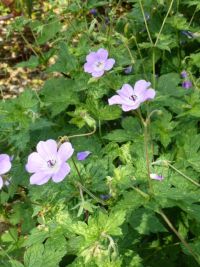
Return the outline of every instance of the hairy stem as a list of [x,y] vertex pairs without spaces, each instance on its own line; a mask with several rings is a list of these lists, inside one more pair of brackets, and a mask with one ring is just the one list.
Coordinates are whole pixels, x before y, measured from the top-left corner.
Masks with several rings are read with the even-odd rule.
[[174,233],[179,239],[181,242],[194,258],[198,263],[199,265],[200,263],[199,256],[194,252],[190,246],[185,240],[179,233],[175,228],[169,219],[162,210],[159,210],[158,212],[164,220],[168,226]]

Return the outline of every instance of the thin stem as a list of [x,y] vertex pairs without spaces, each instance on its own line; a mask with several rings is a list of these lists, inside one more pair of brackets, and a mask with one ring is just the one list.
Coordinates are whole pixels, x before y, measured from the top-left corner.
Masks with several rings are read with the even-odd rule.
[[175,228],[169,219],[162,210],[159,210],[158,212],[164,220],[169,227],[179,239],[183,245],[187,248],[190,253],[198,263],[199,265],[200,263],[199,256],[194,252],[190,246],[185,240],[179,233]]
[[172,165],[169,163],[168,162],[169,167],[170,167],[182,176],[186,179],[194,184],[199,187],[200,187],[200,184],[194,180],[183,173],[177,169]]
[[39,56],[35,50],[25,37],[20,31],[20,34],[22,38],[27,45],[32,51],[35,55],[36,57],[40,57]]
[[91,132],[83,134],[79,134],[70,136],[63,136],[58,139],[60,139],[58,143],[58,147],[62,142],[66,141],[69,141],[69,139],[79,137],[89,136],[94,134],[96,131],[96,126],[94,126],[94,128]]
[[150,163],[148,149],[148,125],[146,124],[144,124],[144,138],[145,154],[146,160],[147,172],[148,176],[149,190],[152,195],[153,191],[150,175]]
[[133,186],[130,187],[132,188],[138,193],[142,196],[147,199],[149,199],[149,195],[144,192],[138,188]]
[[83,191],[84,191],[89,195],[96,201],[99,203],[100,203],[105,206],[107,204],[105,202],[97,197],[84,186],[79,182],[76,183],[76,184],[81,187]]
[[144,11],[141,1],[142,0],[139,0],[139,3],[140,7],[143,17],[145,25],[149,39],[153,47],[153,45],[154,45],[152,40],[150,32],[148,26]]
[[145,153],[146,163],[148,179],[149,186],[149,190],[151,194],[153,193],[153,189],[150,176],[150,163],[148,149],[148,122],[150,121],[146,120],[146,122],[142,116],[140,109],[139,110],[138,108],[137,113],[139,116],[142,122],[144,129],[144,143]]
[[160,36],[165,24],[167,18],[171,10],[174,0],[172,0],[169,7],[166,15],[163,21],[159,32],[156,39],[154,46],[156,46],[159,40]]
[[198,10],[198,6],[196,6],[196,8],[189,22],[189,27],[190,27],[195,15]]
[[152,80],[153,84],[153,88],[155,88],[156,79],[155,64],[155,49],[153,46],[152,51],[152,70],[153,74],[151,75],[153,75]]

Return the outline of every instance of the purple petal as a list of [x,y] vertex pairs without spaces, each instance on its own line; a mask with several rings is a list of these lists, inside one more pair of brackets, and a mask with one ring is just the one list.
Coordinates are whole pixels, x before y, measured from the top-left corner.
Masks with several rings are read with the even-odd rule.
[[183,82],[182,85],[183,88],[188,89],[192,87],[192,82],[188,80],[187,80]]
[[122,110],[126,112],[128,111],[137,109],[140,105],[140,102],[137,102],[131,106],[126,105],[122,105]]
[[93,77],[100,77],[104,74],[104,70],[100,71],[96,72],[98,71],[93,71],[92,74]]
[[95,53],[97,53],[98,59],[103,60],[107,60],[108,56],[108,51],[105,49],[101,48]]
[[30,184],[34,184],[41,185],[47,183],[51,177],[51,174],[47,174],[43,172],[38,172],[34,174],[30,177]]
[[134,91],[132,87],[128,84],[124,84],[121,89],[116,92],[122,97],[126,97],[128,98],[132,96],[133,94],[134,96]]
[[164,177],[155,173],[151,173],[150,176],[151,179],[158,180],[160,181],[164,179]]
[[91,52],[90,54],[86,56],[86,60],[87,62],[92,64],[98,59],[97,56],[96,52]]
[[126,74],[130,74],[132,71],[133,67],[131,65],[129,66],[124,69],[124,73]]
[[118,95],[114,95],[114,96],[108,99],[108,101],[109,105],[120,104],[122,104],[122,100],[120,96]]
[[85,151],[77,153],[77,159],[80,161],[84,160],[92,153],[89,151]]
[[0,190],[3,186],[3,180],[1,176],[0,177]]
[[57,183],[61,181],[68,175],[70,171],[70,167],[69,164],[64,162],[61,166],[59,170],[56,174],[53,175],[52,180]]
[[38,171],[43,168],[46,164],[46,160],[45,162],[42,157],[41,157],[39,153],[35,152],[34,152],[30,154],[28,158],[28,164],[27,162],[25,169],[26,167],[26,169],[29,173],[33,173]]
[[54,157],[57,153],[57,144],[55,140],[50,139],[46,141],[40,141],[37,145],[37,151],[44,160]]
[[140,80],[136,82],[134,88],[134,94],[140,96],[142,96],[146,90],[151,84],[150,82],[146,82],[145,80]]
[[88,73],[92,73],[94,69],[92,64],[87,62],[87,63],[84,64],[84,71]]
[[64,143],[60,146],[60,147],[58,151],[58,155],[61,160],[62,161],[64,162],[68,160],[72,155],[74,151],[74,150],[70,142],[66,142]]
[[111,58],[107,60],[106,60],[104,69],[107,71],[111,69],[112,69],[113,65],[115,64],[115,60]]
[[144,99],[143,97],[144,100],[142,101],[151,100],[149,99],[154,99],[154,98],[156,94],[155,90],[153,89],[147,89],[144,95]]
[[10,157],[6,154],[1,154],[0,157],[0,174],[4,174],[8,172],[11,168],[11,166]]
[[186,71],[184,69],[181,73],[181,77],[183,78],[187,78],[188,75]]

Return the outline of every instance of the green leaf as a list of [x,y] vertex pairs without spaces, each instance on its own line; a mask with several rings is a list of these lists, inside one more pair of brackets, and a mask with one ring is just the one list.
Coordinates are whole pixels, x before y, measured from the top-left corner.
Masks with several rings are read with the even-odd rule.
[[48,80],[45,84],[43,88],[42,94],[44,95],[44,101],[46,105],[47,105],[51,112],[52,116],[56,116],[57,115],[63,111],[70,105],[72,105],[78,103],[78,97],[76,92],[74,92],[75,82],[72,80],[70,80],[62,78],[57,78],[59,79],[54,79]]
[[47,23],[42,25],[42,30],[41,30],[39,35],[37,39],[38,44],[41,45],[46,43],[50,40],[54,38],[56,35],[61,29],[61,24],[57,17],[50,19]]
[[68,48],[68,47],[65,43],[61,43],[60,45],[60,49],[58,54],[58,58],[55,64],[51,66],[47,69],[47,72],[51,72],[55,71],[60,72],[67,73],[77,69],[77,62],[76,57],[69,53]]

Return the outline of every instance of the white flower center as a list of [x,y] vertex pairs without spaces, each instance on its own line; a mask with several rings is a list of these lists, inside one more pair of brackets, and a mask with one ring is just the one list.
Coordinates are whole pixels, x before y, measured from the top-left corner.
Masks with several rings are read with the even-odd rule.
[[95,71],[100,71],[104,70],[105,64],[105,63],[101,61],[97,61],[96,63],[95,61],[94,67]]

